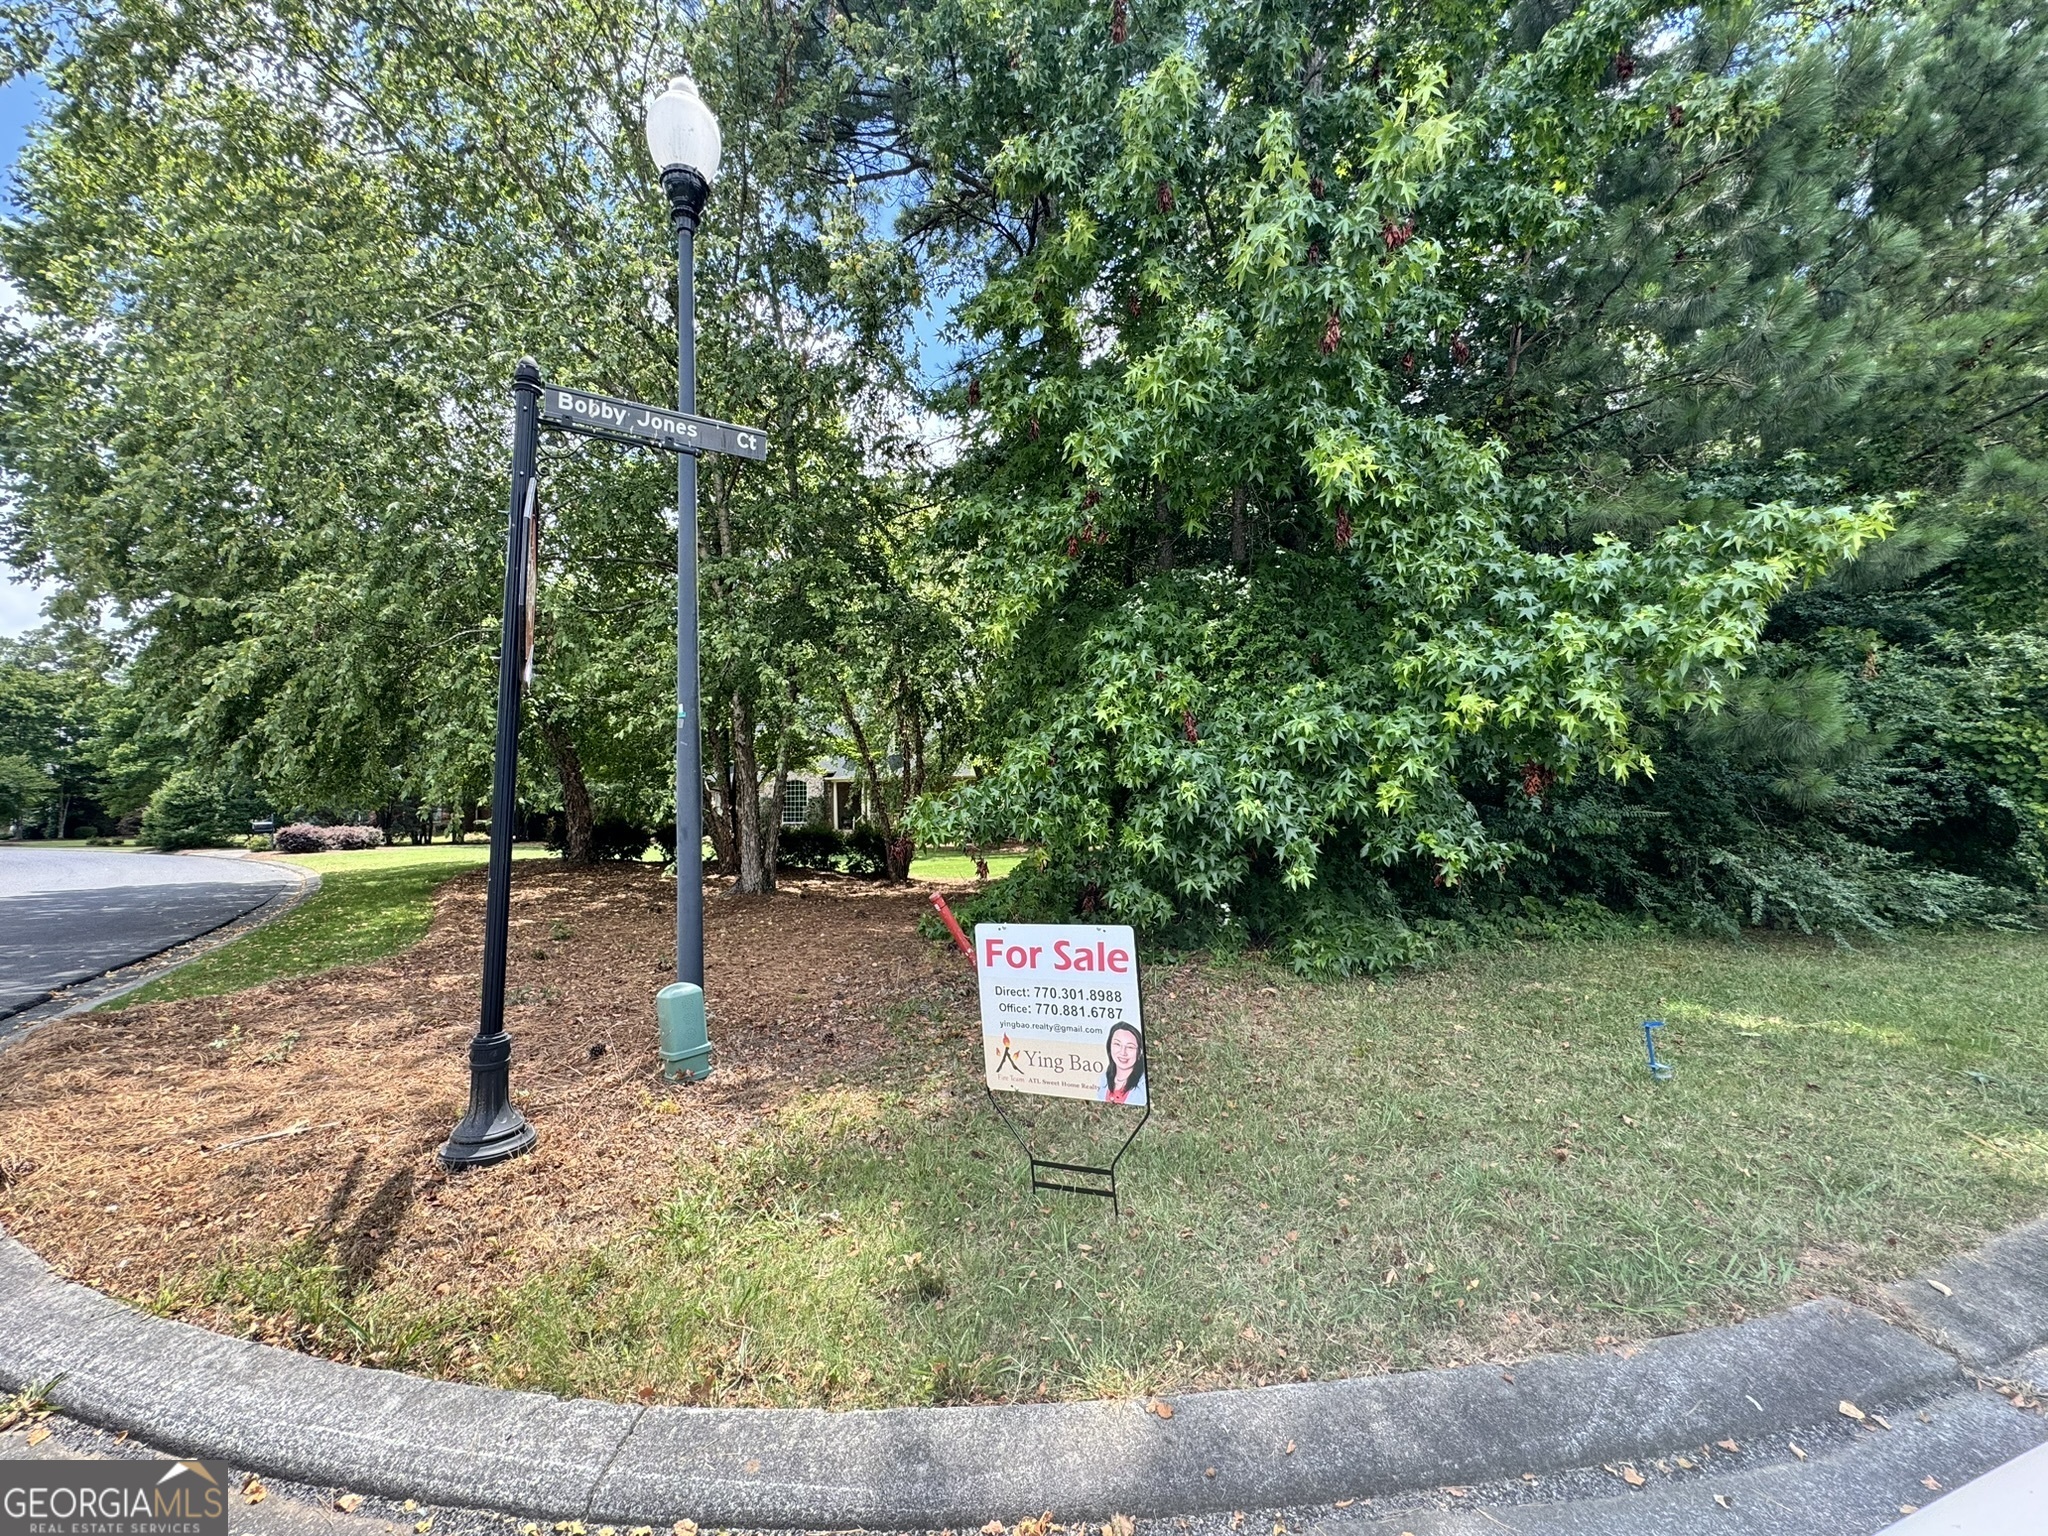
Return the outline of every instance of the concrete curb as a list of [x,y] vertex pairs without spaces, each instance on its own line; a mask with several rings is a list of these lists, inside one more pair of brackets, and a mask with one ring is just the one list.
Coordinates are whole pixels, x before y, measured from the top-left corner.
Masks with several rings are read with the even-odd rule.
[[1887,1288],[1887,1294],[1925,1336],[1978,1370],[1988,1370],[2048,1343],[2048,1221],[2038,1221],[1996,1237],[1975,1252]]
[[57,1020],[95,1009],[185,966],[290,912],[322,888],[320,874],[282,863],[265,866],[282,871],[293,882],[264,903],[204,933],[192,937],[155,954],[68,986],[38,1003],[0,1019],[0,1049]]
[[[649,1408],[460,1385],[335,1364],[156,1318],[59,1278],[21,1244],[0,1237],[0,1387],[42,1385],[65,1412],[180,1453],[204,1455],[296,1482],[556,1519],[791,1528],[936,1528],[1043,1510],[1154,1515],[1310,1504],[1638,1458],[1830,1420],[1843,1398],[1870,1410],[1959,1385],[1967,1376],[1953,1356],[1849,1303],[1826,1299],[1752,1322],[1668,1337],[1631,1352],[1183,1396],[1165,1421],[1134,1401],[870,1411]],[[1944,1269],[1958,1314],[1942,1323],[1975,1367],[1987,1348],[2015,1355],[2048,1342],[2048,1267],[2024,1262],[2048,1237],[2042,1221]]]
[[1630,1356],[1549,1357],[1505,1371],[1493,1366],[1186,1396],[1164,1422],[1133,1401],[834,1415],[651,1410],[644,1414],[595,1490],[593,1518],[649,1522],[671,1507],[700,1502],[721,1522],[776,1526],[931,1526],[1045,1508],[1155,1515],[1318,1503],[1630,1458],[1825,1417],[1841,1400],[1898,1401],[1954,1382],[1954,1361],[1846,1303],[1821,1302],[1755,1323],[1659,1340]]

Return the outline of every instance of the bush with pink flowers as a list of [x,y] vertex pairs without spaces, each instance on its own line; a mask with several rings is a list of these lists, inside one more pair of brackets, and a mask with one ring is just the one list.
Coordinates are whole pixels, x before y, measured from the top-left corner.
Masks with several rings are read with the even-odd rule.
[[273,843],[277,852],[297,854],[375,849],[384,845],[384,835],[378,827],[352,825],[324,826],[307,823],[297,823],[278,829]]

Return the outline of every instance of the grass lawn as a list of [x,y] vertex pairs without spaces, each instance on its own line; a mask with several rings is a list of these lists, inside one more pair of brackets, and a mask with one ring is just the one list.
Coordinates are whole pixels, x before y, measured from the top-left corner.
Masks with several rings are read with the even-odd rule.
[[[1147,973],[1155,1113],[1124,1162],[1125,1219],[1097,1200],[1028,1193],[1020,1156],[982,1095],[970,1017],[933,1000],[898,1009],[887,1050],[792,1098],[738,1139],[700,1140],[678,1160],[668,1198],[631,1234],[485,1294],[440,1303],[395,1273],[358,1292],[311,1250],[218,1270],[208,1290],[223,1317],[297,1315],[322,1340],[376,1340],[377,1358],[483,1381],[632,1400],[846,1405],[1159,1392],[1523,1356],[1719,1323],[1820,1293],[1857,1295],[2048,1207],[2048,936],[1928,934],[1854,952],[1794,939],[1735,944],[1650,935],[1471,955],[1431,975],[1317,986],[1262,967],[1157,966]],[[1101,1107],[1031,1100],[1047,1147],[1078,1160]],[[1672,1082],[1649,1080],[1640,1024],[1659,1016]]]
[[[946,849],[940,849],[915,857],[910,870],[910,878],[938,882],[961,882],[976,880],[978,872],[973,857]],[[1022,856],[1015,854],[993,854],[986,857],[990,880],[1002,879],[1021,862]]]
[[[275,979],[378,958],[415,944],[428,931],[435,888],[452,876],[485,863],[489,845],[479,840],[459,845],[398,846],[366,851],[283,856],[279,860],[321,873],[321,889],[284,917],[108,1004],[111,1010],[162,1000],[228,994]],[[515,858],[550,857],[543,849],[515,848]]]

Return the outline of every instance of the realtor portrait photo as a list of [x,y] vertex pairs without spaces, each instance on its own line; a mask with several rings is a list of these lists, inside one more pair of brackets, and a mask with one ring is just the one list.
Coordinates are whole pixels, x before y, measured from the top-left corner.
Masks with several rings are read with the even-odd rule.
[[1100,1096],[1105,1103],[1143,1106],[1146,1102],[1144,1049],[1141,1032],[1129,1022],[1119,1022],[1111,1028],[1106,1040],[1108,1063]]

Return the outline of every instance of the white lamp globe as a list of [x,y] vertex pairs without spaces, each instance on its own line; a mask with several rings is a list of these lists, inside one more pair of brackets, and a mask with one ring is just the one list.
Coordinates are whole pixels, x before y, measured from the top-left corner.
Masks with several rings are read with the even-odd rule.
[[672,79],[665,90],[649,104],[646,119],[647,143],[656,168],[664,171],[681,167],[695,172],[708,184],[715,179],[723,140],[717,120],[700,97],[693,80],[685,74]]

